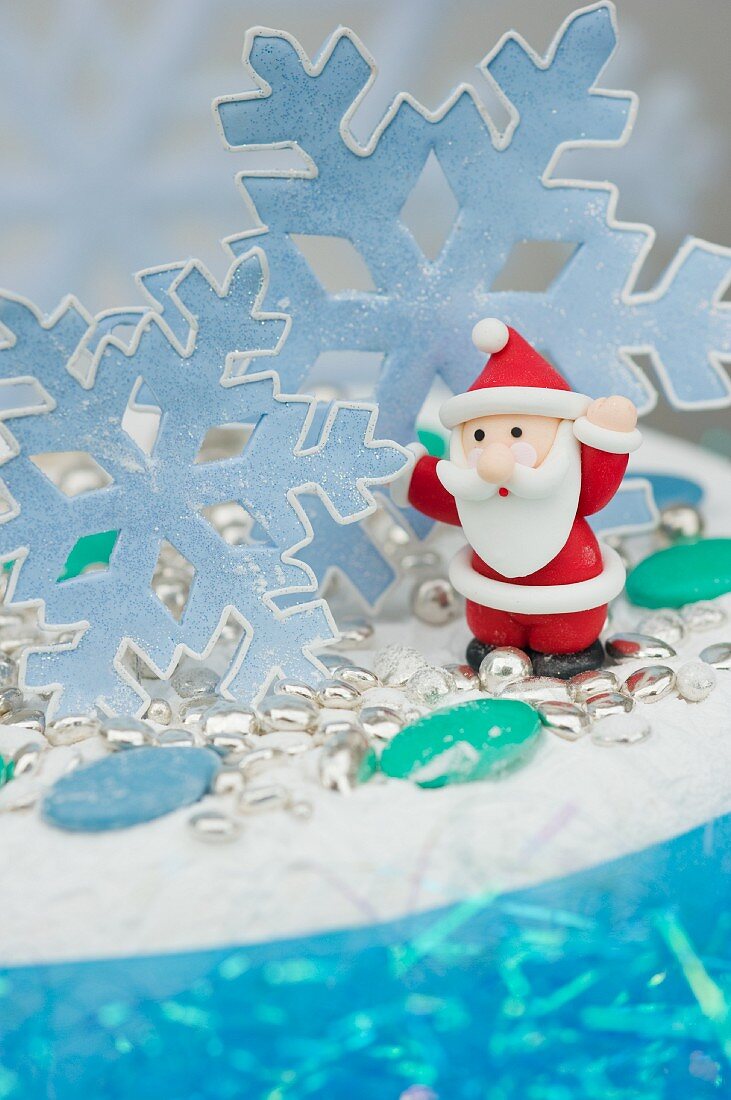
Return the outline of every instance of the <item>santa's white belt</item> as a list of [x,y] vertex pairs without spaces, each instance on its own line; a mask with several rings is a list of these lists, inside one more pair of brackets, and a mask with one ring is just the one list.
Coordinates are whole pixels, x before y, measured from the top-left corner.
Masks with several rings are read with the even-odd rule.
[[456,554],[450,565],[449,578],[455,589],[467,599],[483,606],[502,611],[536,615],[584,611],[601,606],[620,593],[624,586],[626,575],[624,566],[617,552],[607,545],[601,544],[603,567],[601,574],[589,579],[566,584],[546,585],[523,585],[492,579],[476,571],[472,565],[472,548],[467,545]]

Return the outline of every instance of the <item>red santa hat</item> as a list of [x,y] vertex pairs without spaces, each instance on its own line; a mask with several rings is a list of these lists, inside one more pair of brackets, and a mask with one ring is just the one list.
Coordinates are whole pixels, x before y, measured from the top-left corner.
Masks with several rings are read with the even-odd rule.
[[584,415],[590,403],[589,397],[571,390],[567,382],[519,333],[496,318],[487,318],[478,322],[473,329],[472,338],[476,347],[490,355],[489,361],[468,391],[448,399],[440,408],[440,417],[445,428],[452,429],[468,420],[495,413],[516,413],[541,415],[574,421]]

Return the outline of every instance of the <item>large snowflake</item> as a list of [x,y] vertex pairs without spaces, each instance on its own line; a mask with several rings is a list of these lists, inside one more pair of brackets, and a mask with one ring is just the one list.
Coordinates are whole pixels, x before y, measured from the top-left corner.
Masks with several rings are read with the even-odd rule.
[[[575,388],[589,394],[624,393],[646,412],[658,395],[632,356],[649,355],[665,395],[676,408],[695,408],[731,404],[731,386],[722,366],[731,356],[731,307],[721,300],[731,274],[731,251],[689,238],[653,293],[632,290],[655,235],[648,226],[621,223],[615,218],[616,191],[611,185],[559,179],[556,167],[563,151],[587,145],[617,145],[628,137],[636,103],[631,93],[602,90],[596,83],[615,47],[614,8],[607,2],[573,14],[559,31],[545,59],[536,55],[516,33],[507,34],[481,64],[481,74],[498,92],[511,117],[505,130],[498,133],[473,87],[464,84],[433,114],[407,95],[398,96],[366,145],[357,144],[349,123],[375,76],[375,63],[351,31],[336,31],[314,63],[288,34],[257,28],[246,39],[244,61],[257,90],[219,99],[215,106],[225,143],[234,150],[291,148],[302,158],[299,170],[242,172],[239,184],[259,226],[226,242],[235,255],[259,238],[272,265],[272,300],[292,314],[292,333],[277,361],[285,385],[299,388],[322,352],[381,352],[384,358],[376,391],[385,430],[403,443],[414,437],[416,416],[438,376],[455,393],[469,385],[483,364],[468,340],[473,322],[492,313],[515,325],[557,364]],[[452,225],[436,255],[427,256],[409,225],[409,196],[436,167],[455,207]],[[493,289],[515,250],[528,242],[562,242],[572,253],[555,278],[539,292]],[[371,281],[371,289],[328,290],[306,257],[313,236],[354,247]],[[598,524],[604,528],[649,520],[644,494],[628,486]]]
[[[10,594],[13,603],[43,602],[42,619],[67,631],[66,641],[25,654],[24,682],[58,690],[64,711],[86,710],[95,705],[109,711],[140,710],[140,690],[121,659],[128,648],[141,653],[160,675],[167,675],[182,652],[206,655],[233,612],[243,627],[243,637],[221,684],[233,697],[252,698],[278,674],[309,678],[317,664],[311,650],[337,634],[324,601],[310,598],[316,587],[315,573],[295,556],[313,532],[298,494],[307,490],[335,523],[359,520],[375,507],[368,486],[390,479],[404,464],[401,449],[373,441],[374,407],[337,401],[323,418],[312,398],[280,395],[276,374],[251,369],[252,357],[274,354],[285,334],[287,318],[260,310],[266,283],[261,252],[255,249],[235,262],[221,288],[196,261],[150,272],[143,282],[177,307],[148,310],[136,323],[130,347],[104,330],[134,316],[122,314],[94,323],[72,298],[46,320],[27,302],[7,295],[0,298],[0,318],[6,338],[0,361],[4,384],[16,388],[11,433],[3,428],[6,450],[2,471],[6,511],[0,531],[0,558],[15,561]],[[176,617],[151,585],[163,545],[195,571],[186,604]],[[109,535],[114,546],[106,569],[74,575],[68,566],[82,539]],[[215,508],[238,508],[249,525],[247,542],[230,545],[214,522]],[[226,456],[207,446],[211,429],[224,433],[234,426],[243,438],[240,451]],[[66,451],[73,453],[77,480],[58,481]],[[133,430],[135,413],[154,421],[153,434]],[[79,481],[79,455],[95,475],[90,482]],[[242,358],[250,365],[245,377],[235,371]]]

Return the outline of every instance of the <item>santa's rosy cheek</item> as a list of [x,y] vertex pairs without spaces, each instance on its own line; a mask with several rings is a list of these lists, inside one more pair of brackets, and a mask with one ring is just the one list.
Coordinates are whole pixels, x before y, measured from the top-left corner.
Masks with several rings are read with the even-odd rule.
[[470,450],[467,457],[468,466],[473,469],[476,468],[480,457],[483,452],[483,448],[475,447]]
[[516,463],[529,467],[534,467],[537,460],[537,453],[534,447],[529,443],[524,441],[520,441],[511,445],[510,449],[515,459]]

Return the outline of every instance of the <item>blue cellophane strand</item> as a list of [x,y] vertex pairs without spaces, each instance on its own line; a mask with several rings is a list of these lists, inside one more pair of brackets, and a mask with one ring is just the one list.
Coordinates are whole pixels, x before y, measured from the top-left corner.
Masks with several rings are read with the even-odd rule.
[[[312,398],[280,396],[277,375],[254,367],[267,364],[285,334],[286,317],[260,311],[266,282],[259,250],[234,261],[223,288],[196,262],[155,273],[148,279],[170,299],[188,323],[175,331],[167,323],[167,309],[115,318],[137,322],[129,347],[110,336],[114,318],[100,332],[74,301],[67,301],[47,320],[28,303],[9,296],[0,297],[0,320],[8,336],[0,357],[3,378],[34,378],[20,391],[28,405],[3,414],[12,431],[4,429],[6,452],[1,471],[8,508],[0,532],[0,557],[16,561],[11,582],[12,602],[43,601],[45,623],[84,630],[77,644],[57,644],[28,656],[25,682],[37,686],[60,685],[60,709],[71,713],[98,705],[109,711],[139,711],[142,699],[120,660],[122,642],[132,644],[163,674],[183,651],[206,654],[231,609],[245,628],[242,641],[222,682],[233,697],[252,698],[277,674],[312,678],[314,645],[332,639],[335,627],[323,601],[315,598],[316,576],[295,554],[311,537],[312,529],[297,494],[306,488],[333,526],[363,518],[375,505],[368,486],[389,480],[405,463],[400,448],[373,441],[376,412],[372,406],[337,401],[320,419]],[[68,497],[32,461],[33,456],[78,450],[91,456],[113,480],[106,487]],[[151,582],[163,539],[171,544],[196,570],[183,616],[177,622],[153,591]],[[119,531],[107,569],[59,581],[69,555],[81,537]],[[259,538],[251,545],[228,545],[201,510],[232,500],[245,509]],[[251,434],[240,455],[215,461],[196,461],[208,430],[228,423],[250,426]],[[133,406],[153,405],[161,411],[159,428],[149,455],[121,424],[131,397]],[[243,358],[248,373],[235,373]]]
[[[284,386],[298,389],[321,352],[379,352],[385,356],[376,391],[384,432],[404,443],[415,437],[415,418],[438,375],[454,393],[467,388],[485,361],[468,339],[474,321],[493,314],[514,325],[558,366],[574,388],[593,396],[622,392],[646,412],[657,400],[653,384],[631,356],[649,354],[665,398],[679,409],[731,404],[731,388],[721,362],[731,356],[731,308],[721,300],[731,274],[731,251],[689,238],[652,293],[633,290],[654,235],[650,227],[619,222],[615,217],[616,191],[611,185],[560,179],[560,153],[571,147],[620,144],[630,131],[635,105],[633,94],[600,89],[596,84],[616,45],[613,5],[601,3],[573,14],[559,31],[545,58],[536,56],[516,33],[507,34],[482,63],[476,88],[463,84],[434,114],[402,94],[366,144],[358,144],[349,124],[374,75],[374,63],[351,31],[338,30],[313,63],[291,36],[259,28],[248,35],[243,59],[257,90],[220,98],[216,107],[224,140],[232,150],[289,145],[302,157],[302,168],[288,174],[260,167],[238,179],[257,226],[227,241],[235,255],[257,237],[272,261],[272,301],[284,303],[293,320],[292,334],[277,360]],[[458,206],[447,240],[434,260],[427,259],[404,219],[404,206],[432,153],[437,159]],[[492,290],[515,246],[526,241],[550,241],[575,246],[570,259],[546,289],[540,292]],[[345,238],[359,252],[375,289],[328,292],[300,250],[303,236]],[[649,497],[637,493],[597,520],[598,529],[652,523]],[[488,80],[511,114],[508,126],[500,133],[490,120],[478,92]]]

